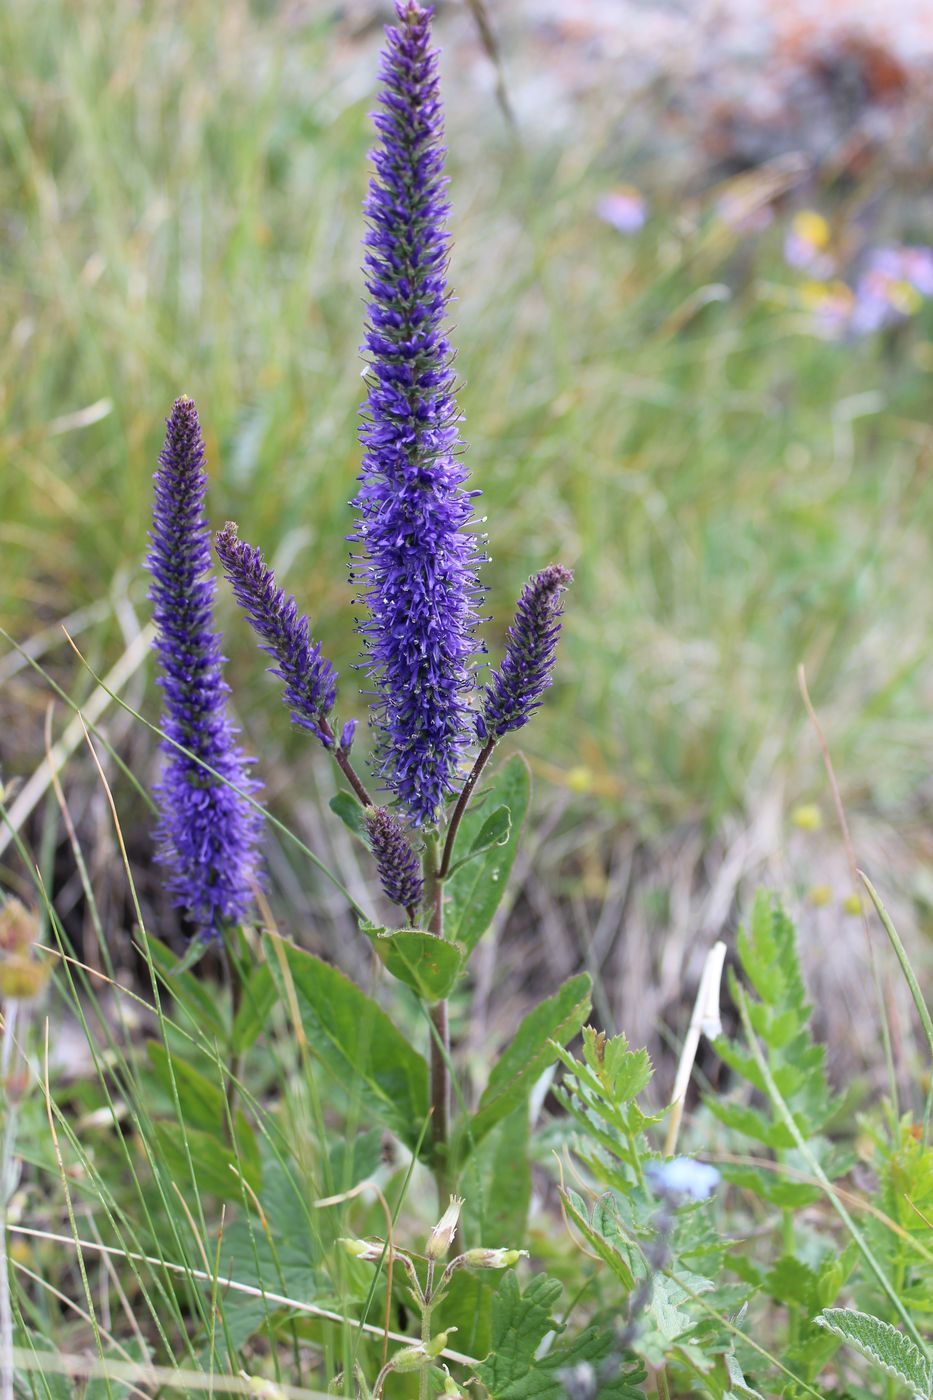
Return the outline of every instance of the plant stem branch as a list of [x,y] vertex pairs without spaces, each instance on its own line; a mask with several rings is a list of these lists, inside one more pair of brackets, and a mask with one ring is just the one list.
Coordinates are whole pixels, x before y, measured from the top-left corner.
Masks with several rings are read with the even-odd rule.
[[14,1400],[13,1332],[7,1242],[7,1211],[16,1183],[13,1158],[18,1116],[18,1098],[11,1092],[10,1077],[17,1017],[19,1006],[16,1000],[10,999],[5,1003],[0,1068],[5,1104],[4,1120],[0,1153],[0,1397],[4,1400]]
[[[353,767],[347,750],[335,743],[331,751],[339,767],[344,774],[360,804],[364,807],[371,807],[375,805],[365,786]],[[335,739],[334,731],[326,718],[321,721],[321,731],[330,739]]]
[[449,873],[456,836],[462,819],[478,780],[495,747],[495,740],[489,739],[479,752],[469,775],[459,796],[450,821],[445,842],[442,860],[438,872],[438,880],[443,881]]

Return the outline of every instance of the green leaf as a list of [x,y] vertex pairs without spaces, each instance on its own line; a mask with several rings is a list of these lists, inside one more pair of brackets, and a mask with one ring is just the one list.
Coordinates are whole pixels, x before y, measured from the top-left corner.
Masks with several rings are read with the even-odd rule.
[[254,967],[243,985],[240,1004],[235,1018],[232,1035],[233,1049],[236,1054],[242,1054],[253,1045],[264,1026],[269,1013],[277,998],[278,994],[271,972],[267,964],[263,962]]
[[627,1293],[635,1287],[635,1278],[632,1266],[632,1258],[637,1256],[637,1250],[630,1247],[617,1222],[614,1227],[605,1208],[594,1207],[592,1222],[589,1216],[583,1199],[570,1189],[564,1188],[560,1193],[568,1217],[603,1261],[621,1282]]
[[461,822],[453,854],[455,866],[473,851],[489,818],[484,818],[484,810],[495,817],[499,809],[506,808],[510,815],[509,833],[503,844],[491,846],[484,855],[460,867],[445,883],[445,926],[448,939],[462,943],[469,954],[489,926],[504,892],[515,857],[518,841],[530,800],[530,771],[523,757],[516,753],[505,763],[495,776],[483,799],[475,799]]
[[184,1009],[194,1022],[198,1029],[210,1036],[226,1040],[228,1028],[224,1005],[213,990],[190,971],[184,970],[181,959],[150,933],[148,937],[148,948],[155,968],[161,975],[163,984],[178,1006]]
[[329,807],[350,831],[355,836],[368,845],[366,838],[366,826],[364,809],[358,800],[349,792],[341,790],[332,797],[329,802]]
[[[266,1162],[259,1199],[263,1216],[243,1215],[225,1228],[221,1247],[219,1276],[302,1302],[313,1300],[319,1289],[314,1265],[318,1252],[308,1194],[291,1168],[274,1159]],[[272,1318],[283,1315],[282,1305],[262,1297],[252,1297],[224,1289],[224,1320],[234,1345],[240,1347]]]
[[[154,1123],[153,1128],[160,1154],[172,1176],[186,1195],[190,1192],[191,1184],[187,1153],[189,1152],[200,1192],[214,1195],[226,1202],[240,1201],[243,1192],[236,1176],[240,1172],[253,1191],[258,1190],[262,1180],[258,1151],[251,1132],[241,1137],[238,1114],[238,1137],[239,1159],[217,1134],[188,1126],[182,1132],[177,1123],[161,1120]],[[252,1150],[243,1150],[250,1145]]]
[[329,1150],[329,1163],[328,1192],[339,1192],[346,1191],[374,1175],[381,1161],[382,1131],[377,1128],[359,1134],[349,1142],[342,1140],[336,1142]]
[[929,1361],[911,1339],[890,1324],[871,1315],[848,1309],[825,1309],[813,1322],[835,1334],[888,1374],[904,1382],[926,1398],[933,1384],[933,1370]]
[[463,1215],[467,1239],[470,1244],[518,1248],[525,1236],[532,1186],[531,1170],[528,1158],[529,1136],[529,1110],[524,1101],[494,1128],[469,1161],[459,1188],[466,1199]]
[[[336,969],[310,953],[267,934],[266,941],[271,965],[284,977],[277,960],[281,956],[294,992],[302,1029],[310,1048],[351,1094],[356,1095],[364,1111],[384,1124],[412,1149],[417,1146],[428,1111],[428,1065],[422,1056],[418,1054],[379,1006]],[[289,998],[287,986],[281,992]]]
[[493,1068],[471,1124],[472,1137],[476,1143],[497,1123],[526,1099],[541,1072],[558,1057],[552,1041],[563,1046],[579,1031],[590,1010],[591,978],[584,972],[568,980],[554,996],[539,1005],[522,1022],[512,1042]]
[[[568,1342],[555,1341],[539,1356],[540,1344],[548,1333],[564,1331],[551,1314],[561,1294],[561,1284],[544,1276],[534,1277],[522,1294],[516,1276],[507,1273],[496,1292],[492,1314],[492,1343],[489,1355],[474,1370],[493,1400],[562,1400],[567,1393],[560,1374],[582,1365],[597,1369],[615,1347],[611,1329],[590,1327]],[[614,1375],[600,1384],[599,1400],[639,1400],[644,1373],[641,1368]]]
[[463,962],[463,951],[453,943],[422,930],[386,930],[361,921],[361,931],[372,940],[379,956],[391,974],[410,988],[426,1002],[433,1003],[443,1000],[448,996],[460,973]]
[[[226,1164],[236,1159],[229,1149],[227,1101],[224,1089],[177,1055],[172,1055],[169,1064],[169,1052],[161,1042],[149,1041],[147,1048],[154,1077],[168,1098],[174,1101],[172,1086],[173,1078],[185,1130],[188,1135],[194,1130],[202,1137],[207,1137],[226,1154],[223,1170],[224,1189],[221,1193],[229,1197],[232,1178]],[[241,1109],[236,1113],[235,1124],[238,1149],[244,1173],[252,1182],[259,1179],[260,1169],[258,1148],[254,1132]],[[173,1121],[167,1127],[180,1146],[181,1125]],[[219,1178],[212,1172],[215,1183]]]
[[485,820],[468,853],[451,866],[451,874],[479,856],[495,847],[502,846],[508,842],[511,830],[511,815],[508,807],[502,806],[494,810]]

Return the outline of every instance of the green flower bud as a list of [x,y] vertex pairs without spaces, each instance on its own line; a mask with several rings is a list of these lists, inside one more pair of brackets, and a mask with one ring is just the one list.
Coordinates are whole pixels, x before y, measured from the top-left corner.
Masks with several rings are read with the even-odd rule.
[[472,1268],[497,1269],[512,1267],[523,1257],[528,1257],[528,1251],[502,1248],[476,1248],[466,1251],[463,1257],[465,1265]]
[[431,1364],[432,1358],[422,1343],[402,1349],[391,1358],[391,1364],[393,1371],[404,1373],[417,1371]]
[[382,1258],[384,1251],[384,1246],[378,1242],[372,1242],[354,1238],[340,1237],[337,1242],[349,1257],[366,1262],[379,1262]]

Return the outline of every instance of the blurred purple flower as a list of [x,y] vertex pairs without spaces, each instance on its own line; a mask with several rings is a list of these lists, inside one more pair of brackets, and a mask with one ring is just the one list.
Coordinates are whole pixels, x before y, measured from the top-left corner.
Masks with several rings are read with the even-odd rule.
[[[150,589],[163,694],[164,770],[155,791],[161,816],[157,832],[161,859],[172,869],[168,887],[204,939],[219,937],[224,923],[241,921],[249,907],[256,878],[257,846],[261,816],[239,793],[253,793],[260,785],[248,775],[248,762],[236,744],[225,706],[229,689],[223,680],[219,633],[213,627],[214,580],[209,574],[211,559],[204,500],[207,482],[204,445],[195,404],[183,396],[173,405],[155,479],[155,502],[147,565],[153,581]],[[191,751],[193,758],[178,750],[176,743]]]
[[670,1198],[698,1201],[705,1199],[712,1193],[720,1179],[720,1172],[713,1166],[681,1155],[665,1162],[652,1163],[647,1166],[646,1173],[653,1188],[657,1194]]
[[632,187],[622,187],[600,197],[596,205],[596,212],[599,218],[623,234],[634,234],[643,228],[647,220],[648,208],[646,201],[639,191]]

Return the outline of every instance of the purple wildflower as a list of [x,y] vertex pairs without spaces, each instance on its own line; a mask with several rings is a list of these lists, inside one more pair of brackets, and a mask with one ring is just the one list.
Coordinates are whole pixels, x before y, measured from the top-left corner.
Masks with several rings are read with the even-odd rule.
[[423,892],[423,883],[416,856],[397,817],[386,808],[368,808],[365,815],[366,826],[382,887],[389,900],[414,913],[421,903]]
[[483,693],[482,711],[476,721],[479,738],[496,741],[509,731],[522,727],[541,703],[540,696],[552,684],[552,672],[560,630],[561,593],[572,581],[572,572],[559,564],[551,564],[531,578],[522,591],[513,623],[509,629],[506,651],[499,672],[494,672]]
[[412,0],[399,0],[397,27],[387,28],[381,67],[380,110],[373,116],[378,135],[365,213],[369,224],[364,262],[369,304],[364,350],[369,362],[368,391],[360,437],[365,450],[355,506],[360,516],[352,539],[361,547],[359,575],[370,617],[361,623],[369,674],[375,684],[374,717],[380,736],[377,757],[383,777],[416,825],[433,822],[471,736],[467,693],[474,683],[470,660],[475,651],[478,539],[470,530],[473,493],[462,488],[467,474],[456,458],[459,441],[450,345],[442,327],[447,299],[444,154],[436,52],[430,48],[430,13]]
[[[208,574],[210,563],[209,531],[204,512],[206,481],[204,445],[195,404],[183,396],[173,406],[155,480],[155,504],[147,565],[153,580],[150,592],[156,629],[155,647],[161,666],[165,769],[155,790],[161,813],[157,834],[161,857],[172,869],[169,887],[178,905],[186,909],[201,938],[217,937],[223,922],[242,920],[249,906],[256,872],[260,815],[240,794],[254,792],[260,785],[248,776],[248,764],[237,744],[226,711],[227,686],[223,680],[219,634],[213,629],[212,604],[215,582]],[[196,757],[180,752],[174,744],[181,744]]]
[[277,587],[273,571],[264,562],[260,550],[239,539],[235,523],[229,521],[216,538],[216,549],[237,601],[263,643],[260,649],[271,655],[277,664],[267,669],[285,682],[284,699],[296,724],[311,731],[329,748],[333,746],[333,733],[327,720],[335,702],[337,674],[321,653],[321,645],[312,641],[308,617],[299,614],[296,600]]
[[639,191],[628,185],[599,197],[596,206],[597,216],[623,234],[632,234],[641,230],[646,223],[648,212],[647,203]]

